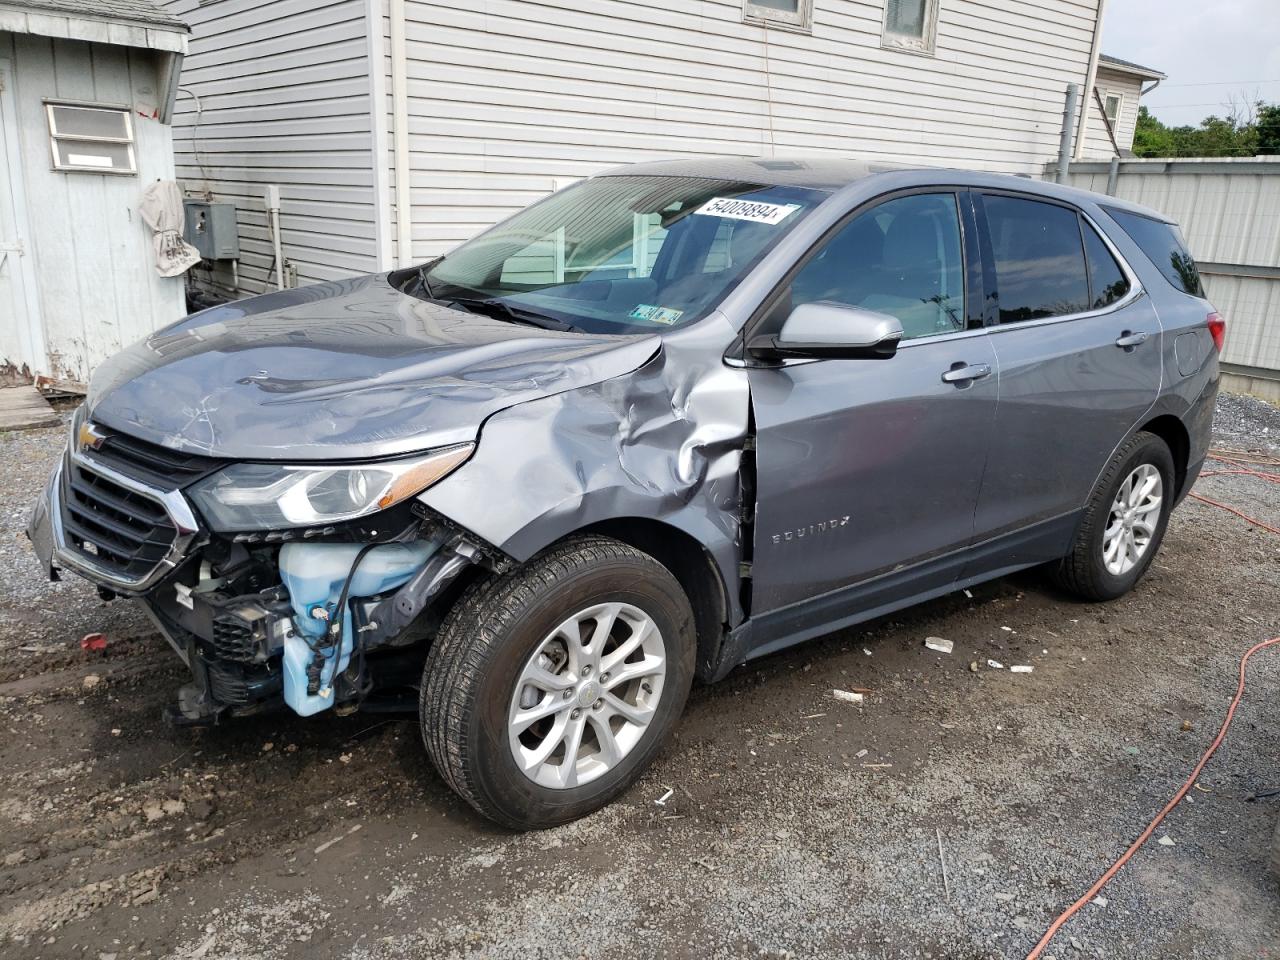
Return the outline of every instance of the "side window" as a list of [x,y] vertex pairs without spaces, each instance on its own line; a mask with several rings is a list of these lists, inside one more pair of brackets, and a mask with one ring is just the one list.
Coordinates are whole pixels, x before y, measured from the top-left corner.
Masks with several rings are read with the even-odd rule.
[[828,301],[893,315],[901,321],[906,339],[960,330],[965,327],[964,278],[960,225],[955,194],[914,194],[885,202],[861,214],[842,227],[796,275],[791,286],[792,307],[811,302]]
[[1144,216],[1107,207],[1107,213],[1119,224],[1174,287],[1179,290],[1193,296],[1203,297],[1204,293],[1197,267],[1193,258],[1186,247],[1179,230],[1175,225]]
[[1093,227],[1081,218],[1081,222],[1088,268],[1092,309],[1100,309],[1119,301],[1129,292],[1130,284],[1111,252]]
[[1006,196],[986,195],[983,200],[995,263],[1000,323],[1010,323],[1079,313],[1089,309],[1089,285],[1077,216],[1073,210],[1053,204]]

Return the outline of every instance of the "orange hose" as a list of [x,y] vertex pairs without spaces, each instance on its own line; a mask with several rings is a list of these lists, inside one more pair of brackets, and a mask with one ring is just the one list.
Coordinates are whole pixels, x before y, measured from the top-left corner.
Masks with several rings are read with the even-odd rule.
[[1191,492],[1189,496],[1197,500],[1224,510],[1231,513],[1264,530],[1280,535],[1280,528],[1275,527],[1254,518],[1226,504]]
[[[1036,960],[1064,925],[1086,904],[1091,901],[1147,841],[1161,822],[1186,796],[1225,737],[1244,692],[1247,664],[1252,655],[1261,649],[1280,643],[1280,635],[1256,644],[1248,650],[1240,660],[1237,687],[1220,730],[1187,779],[1174,796],[1131,845],[1083,895],[1056,918],[1027,956],[1027,960]],[[1280,529],[1253,518],[1231,506],[1191,492],[1193,498],[1231,513],[1262,529],[1280,535]],[[1280,482],[1280,475],[1249,469],[1212,471],[1200,475],[1241,474],[1251,475],[1274,482]],[[1211,454],[1210,459],[1233,464],[1250,463],[1268,463],[1264,460],[1242,460]]]
[[1207,763],[1222,742],[1231,724],[1236,709],[1241,700],[1245,686],[1246,666],[1251,656],[1259,650],[1280,643],[1280,635],[1256,644],[1245,653],[1240,662],[1237,688],[1219,732],[1180,789],[1133,843],[1089,889],[1085,894],[1059,915],[1027,956],[1027,960],[1036,960],[1063,926],[1108,883],[1150,837],[1162,820],[1185,798]]

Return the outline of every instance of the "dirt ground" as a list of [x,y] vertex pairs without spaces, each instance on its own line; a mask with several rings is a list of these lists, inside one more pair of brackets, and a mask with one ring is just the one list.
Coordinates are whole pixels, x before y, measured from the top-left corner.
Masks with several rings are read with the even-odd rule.
[[[1034,573],[1003,579],[745,666],[717,686],[696,688],[678,736],[640,783],[605,811],[564,828],[517,836],[492,827],[455,799],[427,763],[414,719],[373,714],[305,719],[278,714],[199,731],[166,727],[160,711],[182,679],[182,666],[129,603],[103,604],[84,582],[42,583],[22,532],[27,507],[64,442],[59,429],[0,437],[0,957],[219,960],[442,957],[769,957],[976,958],[1024,956],[1054,916],[1088,887],[1170,797],[1214,735],[1235,685],[1238,658],[1250,644],[1280,633],[1280,538],[1193,500],[1178,509],[1155,567],[1134,594],[1109,605],[1078,604],[1054,592]],[[1266,875],[1266,850],[1280,810],[1280,797],[1250,798],[1280,787],[1280,647],[1258,654],[1231,734],[1190,795],[1131,863],[1055,940],[1047,956],[1127,958],[1280,958],[1280,886]],[[1280,410],[1227,396],[1220,405],[1221,443],[1280,451]],[[1209,477],[1196,490],[1280,526],[1280,486],[1249,477]],[[861,707],[830,698],[835,687],[873,689]],[[83,652],[82,634],[107,633],[106,653]],[[955,642],[950,656],[923,647],[930,634]],[[1030,674],[988,667],[987,660],[1035,666]]]

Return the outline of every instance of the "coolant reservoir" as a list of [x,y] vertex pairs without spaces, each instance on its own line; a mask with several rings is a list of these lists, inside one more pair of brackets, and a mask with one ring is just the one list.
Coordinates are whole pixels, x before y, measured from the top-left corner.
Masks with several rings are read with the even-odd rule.
[[[283,659],[283,690],[286,703],[300,715],[309,716],[333,705],[332,681],[348,664],[353,645],[350,609],[344,611],[340,652],[336,658],[330,650],[322,670],[319,694],[308,694],[307,668],[314,656],[311,645],[322,641],[329,625],[328,617],[316,613],[337,615],[336,606],[362,544],[287,543],[279,551],[279,570],[292,604],[297,635],[285,639]],[[347,599],[372,596],[396,589],[417,573],[441,546],[437,539],[407,544],[384,544],[371,549],[361,560],[352,580]]]

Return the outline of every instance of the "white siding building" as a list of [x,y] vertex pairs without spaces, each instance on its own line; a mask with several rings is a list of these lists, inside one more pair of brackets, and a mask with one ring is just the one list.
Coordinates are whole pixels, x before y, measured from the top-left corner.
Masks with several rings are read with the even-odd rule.
[[184,314],[184,279],[157,275],[151,233],[136,211],[145,186],[158,179],[175,179],[169,115],[187,35],[186,25],[148,0],[0,0],[0,382],[40,376],[83,382],[95,363]]
[[[167,8],[193,27],[175,120],[179,175],[189,192],[236,204],[242,246],[237,282],[227,263],[195,275],[229,293],[259,293],[278,276],[263,198],[268,184],[280,186],[284,276],[301,283],[387,268],[438,254],[548,192],[606,167],[639,160],[700,155],[855,155],[1037,175],[1057,153],[1066,85],[1089,89],[1098,68],[1099,0],[472,0],[462,3],[439,0],[169,0]],[[1092,137],[1081,136],[1076,153],[1082,157]]]
[[1086,132],[1083,148],[1079,155],[1081,159],[1109,159],[1114,156],[1131,156],[1141,96],[1166,79],[1166,75],[1156,70],[1103,54],[1099,59],[1094,94],[1085,99]]

